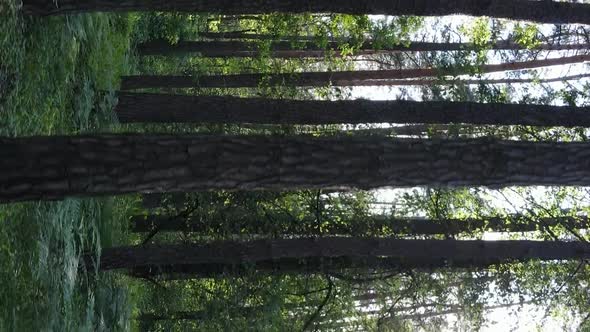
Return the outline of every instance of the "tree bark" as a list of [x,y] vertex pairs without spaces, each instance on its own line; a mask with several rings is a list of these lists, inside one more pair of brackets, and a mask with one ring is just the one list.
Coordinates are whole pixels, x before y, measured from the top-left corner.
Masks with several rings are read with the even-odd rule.
[[[166,40],[154,40],[139,44],[137,48],[139,55],[172,55],[198,52],[203,57],[257,57],[262,54],[259,48],[259,44],[255,42],[235,41],[180,41],[175,44],[171,44]],[[329,52],[333,52],[335,56],[342,56],[340,50],[341,42],[329,42],[325,47],[321,47],[314,42],[306,41],[273,41],[270,46],[269,55],[276,58],[310,58],[326,56]],[[423,42],[412,42],[408,45],[404,44],[381,46],[369,41],[364,43],[355,51],[353,55],[371,55],[381,53],[438,51],[455,51],[477,49],[481,48],[471,43],[445,43]],[[589,48],[589,44],[542,44],[534,48],[534,50],[580,50]],[[523,50],[528,49],[519,44],[509,41],[499,41],[488,46],[493,50]],[[293,42],[298,42],[302,43],[301,47],[293,48]]]
[[53,200],[71,196],[87,196],[119,194],[137,192],[187,192],[205,190],[288,190],[311,189],[345,190],[351,188],[369,189],[383,187],[446,186],[450,187],[473,186],[556,185],[590,186],[590,143],[499,141],[491,139],[456,140],[405,140],[376,137],[313,137],[170,135],[127,135],[52,136],[44,137],[0,138],[0,202],[10,202],[28,200]]
[[151,123],[233,123],[299,125],[393,123],[447,124],[456,123],[483,125],[509,125],[583,127],[590,127],[590,109],[586,107],[540,105],[434,101],[436,102],[394,101],[373,101],[364,99],[331,101],[307,100],[288,100],[257,98],[245,98],[210,96],[198,96],[119,92],[119,102],[115,110],[120,122],[125,123],[140,122]]
[[[251,40],[266,41],[270,40],[273,41],[277,40],[286,41],[295,41],[312,42],[318,39],[314,36],[292,35],[288,36],[265,34],[249,33],[242,31],[233,31],[227,32],[199,32],[199,36],[204,38],[211,39],[242,39]],[[329,38],[329,40],[334,41],[334,38]],[[340,39],[340,41],[345,41],[344,39]]]
[[472,85],[515,84],[534,83],[545,84],[549,83],[570,81],[590,77],[590,73],[585,73],[581,74],[550,78],[514,78],[492,79],[452,79],[450,80],[434,78],[416,79],[403,79],[381,80],[368,80],[356,83],[355,86],[417,86],[421,85],[425,86],[448,85]]
[[285,0],[281,1],[273,0],[248,1],[240,0],[178,0],[174,1],[152,0],[64,0],[60,1],[58,6],[51,0],[24,0],[23,7],[26,13],[48,15],[102,11],[113,12],[136,11],[162,11],[207,12],[228,15],[276,13],[304,13],[308,12],[323,13],[337,13],[359,15],[369,14],[380,15],[437,16],[459,14],[521,20],[528,20],[543,23],[565,24],[570,23],[590,24],[590,6],[585,4],[565,2],[517,0],[444,0],[418,1],[402,1],[380,0],[373,1],[341,0],[337,2],[318,0]]
[[[446,315],[453,315],[464,313],[466,309],[464,306],[456,305],[451,305],[448,309],[440,311],[428,311],[423,313],[407,314],[403,314],[397,315],[387,319],[413,320],[419,320],[434,317]],[[499,309],[525,305],[530,304],[534,304],[534,301],[524,301],[520,302],[501,304],[486,306],[482,307],[483,312],[488,311]]]
[[[552,227],[562,225],[572,229],[587,229],[590,225],[586,216],[547,217],[537,218],[514,215],[505,217],[490,217],[478,219],[445,219],[435,220],[415,218],[399,218],[384,216],[368,216],[359,222],[340,224],[331,224],[325,227],[324,234],[337,235],[365,235],[385,236],[394,234],[401,235],[429,235],[442,234],[453,235],[481,231],[504,232],[528,232],[542,230],[546,227]],[[309,236],[315,234],[305,233],[303,229],[311,229],[310,221],[300,220],[298,225],[270,225],[264,222],[257,216],[242,216],[242,218],[227,220],[231,223],[222,224],[209,220],[197,221],[190,218],[176,218],[172,216],[158,215],[136,215],[131,217],[132,232],[149,232],[155,229],[161,232],[208,232],[238,234],[275,234]]]
[[[382,258],[404,264],[423,267],[438,266],[470,265],[477,267],[485,267],[496,264],[534,260],[569,260],[590,258],[590,244],[579,242],[520,241],[476,241],[434,240],[402,240],[386,238],[351,238],[335,237],[325,238],[272,240],[262,240],[247,242],[222,241],[207,244],[157,245],[107,248],[102,250],[99,266],[100,271],[163,266],[212,266],[219,267],[246,266],[256,269],[258,265],[273,264],[284,260],[299,263],[308,259],[325,260],[336,259],[353,261],[370,269],[373,262]],[[94,266],[90,254],[85,260],[87,266]]]
[[[137,319],[141,321],[150,322],[160,321],[165,320],[206,320],[211,318],[211,312],[204,310],[199,311],[177,311],[162,313],[141,313]],[[268,308],[261,306],[257,306],[253,307],[248,307],[234,308],[230,309],[230,314],[234,314],[236,316],[243,316],[248,317],[253,315],[255,319],[256,314]]]
[[432,272],[442,268],[451,268],[455,270],[461,268],[471,269],[476,268],[486,268],[497,263],[492,263],[484,265],[477,265],[473,262],[461,261],[454,261],[451,267],[444,261],[432,262],[410,261],[390,258],[352,259],[346,257],[342,258],[322,258],[292,259],[282,259],[274,261],[261,262],[257,264],[235,265],[206,264],[145,266],[131,269],[128,275],[138,278],[156,278],[167,281],[180,280],[189,280],[197,278],[217,278],[225,276],[235,276],[248,275],[252,273],[279,274],[310,274],[342,272],[364,273],[369,269],[374,270],[381,269],[389,271],[394,270],[406,270],[410,269],[414,271]]
[[[439,311],[425,311],[424,313],[406,314],[403,313],[399,314],[396,313],[402,312],[404,308],[393,309],[389,311],[391,317],[383,317],[382,321],[401,320],[418,320],[445,315],[458,314],[465,312],[466,308],[460,305],[449,305],[441,304],[442,307],[450,307],[450,309]],[[517,306],[521,306],[535,303],[532,301],[522,301],[524,302],[519,302],[486,306],[482,307],[482,311],[487,311]],[[354,324],[341,320],[337,320],[323,325],[328,328],[339,330],[345,330],[348,328],[354,328]],[[366,315],[378,315],[382,313],[381,311],[377,310],[365,312]],[[437,304],[423,306],[426,307],[431,307],[438,306]]]
[[[329,85],[336,86],[348,86],[367,85],[367,82],[378,83],[378,80],[383,80],[430,77],[467,75],[472,74],[472,68],[460,68],[445,70],[434,68],[405,69],[387,70],[371,70],[324,72],[311,72],[280,74],[264,74],[260,73],[252,74],[219,75],[205,76],[173,76],[151,75],[123,76],[121,86],[122,90],[150,88],[244,88],[249,87],[254,88],[264,84],[272,85],[305,86],[316,87]],[[482,74],[506,71],[520,70],[584,62],[590,60],[590,54],[576,56],[497,64],[485,65],[478,67],[478,73]]]
[[[195,311],[170,311],[162,313],[140,313],[136,319],[149,322],[167,320],[206,320],[211,318],[211,312],[204,310],[199,310]],[[251,317],[255,319],[257,314],[269,309],[269,306],[259,305],[261,306],[229,307],[227,309],[227,314],[239,316]],[[294,310],[300,308],[306,308],[298,303],[284,303],[279,307],[282,309]]]

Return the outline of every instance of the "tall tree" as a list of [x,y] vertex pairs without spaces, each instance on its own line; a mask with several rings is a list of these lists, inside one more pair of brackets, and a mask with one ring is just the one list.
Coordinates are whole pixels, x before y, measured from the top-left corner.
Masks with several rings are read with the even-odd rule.
[[[341,235],[390,235],[394,234],[403,235],[423,235],[444,234],[451,235],[481,231],[504,232],[530,232],[561,225],[573,229],[585,229],[590,227],[587,216],[545,217],[528,217],[517,215],[502,217],[491,217],[459,219],[438,219],[406,218],[379,216],[365,216],[360,220],[345,220],[338,223],[331,222],[324,226],[322,234]],[[131,220],[133,232],[149,232],[153,230],[164,232],[170,231],[185,232],[208,232],[236,234],[250,234],[315,235],[309,230],[315,230],[315,220],[291,220],[282,224],[280,218],[271,217],[274,223],[265,222],[264,216],[250,215],[243,211],[233,214],[230,210],[231,218],[223,217],[230,220],[218,220],[215,215],[201,219],[196,216],[192,218],[151,214],[131,216]]]
[[230,88],[257,87],[262,84],[296,86],[325,86],[330,84],[334,86],[344,86],[367,85],[367,82],[375,82],[383,80],[445,76],[454,75],[464,75],[477,73],[481,74],[515,70],[520,70],[551,66],[585,62],[590,60],[590,55],[583,55],[498,64],[483,65],[478,68],[466,67],[461,67],[445,70],[434,68],[379,70],[342,71],[332,72],[311,72],[280,74],[244,74],[201,76],[197,77],[187,76],[140,75],[132,76],[124,76],[121,85],[122,90],[149,88]]
[[545,1],[513,0],[489,0],[485,2],[478,0],[434,0],[426,2],[378,0],[369,2],[353,0],[343,0],[336,2],[328,2],[321,0],[300,0],[282,1],[264,0],[253,2],[247,2],[235,0],[161,1],[131,0],[123,2],[116,0],[103,0],[99,2],[87,0],[61,0],[58,7],[52,0],[25,0],[23,4],[24,10],[29,13],[44,15],[48,15],[100,11],[114,12],[129,11],[168,11],[207,12],[232,15],[270,13],[276,12],[285,13],[304,13],[308,12],[327,13],[390,15],[397,16],[437,16],[459,14],[478,16],[485,16],[508,19],[537,21],[543,23],[555,23],[560,24],[573,23],[590,24],[590,5],[580,3]]
[[[407,266],[427,268],[433,266],[452,266],[456,265],[482,267],[515,261],[544,260],[569,260],[590,258],[590,245],[582,242],[516,241],[485,241],[473,240],[467,241],[445,240],[404,240],[385,238],[356,238],[329,237],[325,238],[313,238],[270,240],[260,240],[247,242],[225,241],[202,244],[172,245],[153,245],[138,247],[116,247],[103,249],[99,264],[100,270],[125,269],[158,266],[192,265],[228,267],[244,265],[255,266],[259,264],[278,264],[282,261],[298,264],[310,259],[319,260],[339,259],[347,266],[352,261],[354,265],[370,267],[381,259],[386,259],[389,263],[396,262],[398,267]],[[86,256],[86,263],[92,265],[93,261],[90,256]]]
[[85,196],[139,192],[180,192],[221,189],[236,190],[292,190],[308,188],[321,188],[326,189],[427,186],[452,186],[567,185],[590,185],[590,143],[499,141],[488,139],[464,140],[399,140],[376,137],[315,137],[160,135],[127,135],[60,136],[11,138],[0,138],[0,150],[3,158],[0,162],[0,202],[42,199],[59,199],[69,196]]
[[459,123],[485,125],[561,126],[570,127],[583,126],[590,127],[590,110],[586,107],[514,104],[434,101],[436,102],[395,101],[347,100],[341,101],[287,100],[256,98],[244,98],[209,96],[198,96],[120,92],[116,112],[120,122],[177,122],[222,123],[285,124],[306,124],[317,125],[322,124],[413,123],[438,124]]
[[490,79],[444,79],[434,78],[412,79],[373,80],[368,80],[360,82],[355,82],[355,86],[436,86],[467,85],[485,85],[508,84],[518,84],[533,83],[544,84],[558,82],[572,81],[590,77],[590,73],[584,73],[580,74],[549,78],[512,78]]
[[[170,55],[197,52],[203,57],[256,57],[261,55],[260,45],[254,42],[236,41],[179,41],[173,44],[166,40],[153,40],[137,45],[139,55]],[[358,46],[352,41],[351,45],[355,46],[354,55],[371,55],[380,53],[438,51],[458,51],[482,48],[471,43],[448,43],[420,42],[402,43],[395,45],[380,45],[370,41],[362,43]],[[340,48],[343,42],[329,42],[324,46],[311,41],[295,41],[273,41],[270,46],[269,56],[279,58],[302,58],[323,57],[330,53],[341,57]],[[535,46],[533,50],[583,50],[590,46],[585,44],[540,44]],[[528,48],[512,41],[499,41],[489,45],[491,50],[524,50]],[[296,47],[292,46],[294,42],[300,43]]]
[[[199,32],[199,36],[204,38],[211,39],[243,39],[247,40],[270,41],[282,40],[285,41],[298,41],[311,42],[315,41],[318,37],[312,36],[294,35],[286,36],[280,35],[266,34],[250,33],[246,31],[225,31],[223,32]],[[334,38],[330,38],[330,40],[334,40]]]

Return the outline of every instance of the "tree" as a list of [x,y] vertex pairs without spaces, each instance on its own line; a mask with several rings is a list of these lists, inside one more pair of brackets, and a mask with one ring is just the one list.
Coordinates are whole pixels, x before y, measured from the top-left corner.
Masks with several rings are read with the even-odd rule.
[[465,124],[490,125],[563,126],[568,127],[584,126],[590,127],[590,111],[586,107],[514,104],[434,101],[436,102],[392,101],[349,100],[329,101],[305,100],[282,100],[276,99],[178,95],[119,92],[119,102],[115,110],[120,122],[125,123],[133,122],[226,123],[277,124],[301,125],[390,123],[407,124],[412,123],[435,124],[461,123]]
[[123,2],[116,0],[103,0],[99,3],[87,0],[68,0],[60,1],[59,7],[50,0],[26,0],[23,4],[25,12],[42,15],[48,15],[100,11],[114,12],[131,11],[166,11],[207,12],[230,15],[276,13],[304,13],[308,12],[327,13],[390,15],[397,16],[437,16],[459,14],[482,16],[519,20],[527,20],[548,23],[564,24],[571,23],[590,24],[590,6],[585,4],[565,2],[517,0],[489,0],[483,3],[479,0],[434,0],[426,2],[415,2],[380,0],[371,2],[351,0],[342,0],[338,2],[328,2],[320,0],[299,0],[283,1],[263,0],[255,2],[248,2],[233,0],[225,0],[221,2],[217,0],[181,1],[156,1],[132,0]]
[[[139,55],[166,55],[183,54],[197,52],[203,57],[257,57],[264,53],[260,49],[260,44],[254,42],[236,41],[179,41],[173,44],[166,40],[153,40],[137,45]],[[437,51],[461,51],[482,48],[471,43],[446,43],[420,42],[402,43],[395,45],[380,45],[370,41],[362,43],[358,46],[352,41],[348,41],[351,45],[355,46],[354,55],[369,55],[381,53]],[[340,49],[341,45],[348,42],[329,42],[321,46],[312,41],[304,41],[294,40],[292,41],[271,41],[269,52],[269,56],[277,58],[305,58],[322,57],[332,53],[336,56],[342,56]],[[588,48],[588,44],[541,44],[535,46],[533,50],[582,50]],[[512,41],[499,41],[489,45],[491,50],[525,50],[528,48]],[[296,47],[292,45],[298,43]]]
[[590,73],[584,73],[582,74],[572,75],[550,78],[513,78],[491,79],[441,79],[435,78],[413,79],[371,80],[355,83],[356,86],[439,86],[468,85],[485,85],[508,84],[514,84],[533,83],[544,84],[558,82],[572,81],[590,77]]
[[[435,304],[426,306],[438,306],[443,309],[439,311],[430,311],[426,310],[420,313],[404,313],[402,308],[393,308],[387,312],[388,316],[374,317],[372,318],[377,320],[377,323],[381,328],[391,322],[406,320],[422,321],[439,316],[463,314],[464,313],[472,308],[462,305]],[[530,301],[523,301],[519,302],[500,304],[490,305],[481,307],[481,311],[487,311],[505,308],[516,307],[516,306],[521,307],[528,304],[535,304]],[[354,320],[347,321],[342,320],[326,324],[326,327],[338,329],[354,328]],[[373,310],[365,313],[365,315],[370,316],[378,315],[381,312],[378,310]]]
[[[380,261],[391,268],[400,267],[415,267],[466,266],[483,267],[516,261],[522,262],[535,259],[542,260],[562,260],[585,259],[590,258],[590,246],[584,242],[534,241],[485,241],[473,240],[467,241],[445,240],[403,240],[387,238],[357,238],[327,237],[325,238],[311,238],[272,240],[259,240],[247,242],[223,241],[204,244],[164,245],[153,245],[126,247],[116,247],[103,249],[98,265],[100,270],[127,269],[164,266],[187,266],[214,267],[221,270],[238,266],[270,266],[280,269],[281,261],[298,267],[305,271],[305,260],[326,261],[334,259],[340,260],[343,266],[352,266],[370,268]],[[85,262],[89,267],[94,264],[92,256],[85,256]]]
[[[248,40],[269,41],[283,40],[284,41],[311,42],[316,41],[317,37],[313,36],[293,35],[288,36],[268,34],[249,33],[245,31],[225,31],[223,32],[199,32],[199,36],[204,38],[211,39],[244,39]],[[330,38],[329,40],[333,41],[335,38]]]
[[[404,218],[380,215],[366,217],[359,220],[345,220],[338,223],[333,222],[324,226],[323,234],[338,235],[431,235],[440,234],[453,235],[465,233],[490,231],[495,232],[529,232],[562,225],[571,229],[585,229],[590,227],[587,216],[541,217],[529,217],[518,215],[503,217],[485,217],[478,219],[471,218],[461,219],[440,219]],[[314,220],[292,220],[288,223],[281,223],[280,218],[272,216],[273,224],[263,221],[264,216],[248,215],[242,210],[242,215],[228,211],[232,218],[226,222],[211,217],[204,219],[151,214],[132,216],[130,220],[132,224],[132,232],[148,232],[155,230],[162,232],[200,232],[204,233],[213,232],[217,234],[256,234],[265,235],[272,234],[308,236],[315,234],[308,230],[314,229]]]
[[455,75],[481,74],[514,70],[534,69],[540,67],[578,63],[590,60],[590,55],[577,55],[575,56],[497,64],[482,65],[478,68],[468,67],[461,67],[444,70],[436,68],[403,69],[389,70],[369,70],[326,72],[311,72],[280,74],[244,74],[201,76],[197,77],[187,76],[138,75],[134,76],[123,76],[121,86],[122,90],[149,88],[227,88],[256,87],[263,85],[311,86],[317,87],[329,85],[336,86],[344,86],[367,85],[367,82],[375,82],[383,80],[430,77]]
[[39,199],[52,200],[72,196],[86,196],[140,192],[186,192],[204,190],[274,190],[368,188],[391,186],[450,186],[571,185],[590,185],[590,160],[587,156],[590,143],[499,141],[491,139],[457,140],[400,140],[377,137],[314,137],[162,135],[128,135],[104,135],[4,138],[0,139],[0,148],[3,157],[0,163],[0,201],[6,202]]

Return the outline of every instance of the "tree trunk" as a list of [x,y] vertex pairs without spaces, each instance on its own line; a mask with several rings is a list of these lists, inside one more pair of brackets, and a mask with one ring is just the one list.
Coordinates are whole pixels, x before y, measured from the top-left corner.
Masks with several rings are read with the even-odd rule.
[[[257,57],[261,55],[258,43],[239,41],[180,41],[175,44],[171,44],[166,40],[154,40],[139,44],[137,48],[140,55],[171,55],[197,52],[203,57]],[[358,55],[370,55],[380,53],[403,52],[444,51],[455,51],[475,49],[481,48],[471,43],[445,43],[423,42],[413,42],[408,45],[404,44],[389,46],[380,46],[370,42],[365,42],[353,54]],[[343,56],[338,52],[342,42],[329,42],[325,48],[309,41],[298,41],[303,43],[302,47],[293,48],[293,41],[273,41],[270,46],[269,55],[276,58],[303,58],[324,57],[329,52],[334,52],[336,56]],[[538,50],[580,50],[588,48],[589,44],[541,44],[533,49]],[[499,41],[488,46],[493,50],[523,50],[527,48],[511,41]]]
[[405,124],[411,123],[432,124],[459,123],[481,125],[509,125],[583,127],[590,127],[590,110],[586,107],[540,105],[434,101],[436,102],[394,101],[373,101],[364,99],[332,101],[306,100],[288,100],[257,98],[245,98],[210,96],[197,96],[120,92],[118,105],[115,110],[121,123],[135,122],[156,123],[235,123],[297,125],[392,123]]
[[[211,319],[211,312],[206,310],[200,310],[196,311],[170,311],[163,313],[140,313],[137,319],[143,321],[149,322],[167,320],[204,320]],[[232,315],[256,318],[256,315],[271,308],[267,306],[262,305],[258,306],[238,307],[239,308],[232,307],[228,307],[226,312],[223,313]],[[284,303],[279,307],[282,309],[294,310],[303,307],[300,303]]]
[[590,143],[499,141],[491,139],[453,140],[401,140],[377,137],[314,137],[172,135],[124,135],[55,136],[41,137],[0,138],[0,202],[10,202],[28,200],[53,200],[71,196],[88,196],[130,193],[185,192],[208,190],[281,190],[318,189],[339,190],[353,188],[366,189],[384,187],[444,186],[453,187],[472,186],[563,185],[590,186]]
[[590,77],[590,73],[582,73],[584,74],[570,75],[561,77],[549,78],[521,78],[485,79],[460,79],[450,80],[434,78],[418,79],[403,79],[381,80],[368,80],[356,83],[355,86],[417,86],[421,85],[425,86],[448,85],[472,85],[515,84],[534,83],[545,84],[549,83],[570,81]]
[[[444,234],[453,235],[481,231],[504,232],[526,232],[542,230],[546,227],[550,227],[562,225],[571,229],[587,229],[590,225],[586,216],[571,216],[551,218],[537,218],[514,215],[506,217],[492,217],[477,219],[448,219],[434,220],[414,218],[399,218],[384,216],[368,216],[359,222],[331,225],[324,230],[324,234],[337,235],[366,235],[385,236],[394,234],[399,235],[427,235]],[[228,219],[229,223],[209,222],[212,220],[196,221],[185,218],[176,218],[172,216],[156,215],[137,215],[131,217],[132,232],[149,232],[155,229],[162,232],[209,232],[237,234],[275,234],[309,236],[314,234],[305,234],[302,230],[312,228],[314,222],[300,220],[298,225],[270,225],[262,221],[256,216],[243,216],[237,219]]]
[[[456,305],[451,305],[448,309],[440,311],[433,311],[421,313],[409,314],[404,314],[396,315],[389,319],[412,320],[417,320],[440,316],[453,314],[454,315],[460,314],[465,312],[466,308],[464,306]],[[534,301],[524,301],[522,302],[510,303],[485,306],[482,309],[484,312],[498,309],[507,308],[518,306],[522,306],[528,304],[534,304]]]
[[[207,311],[173,311],[175,312],[159,313],[141,313],[137,318],[137,320],[148,322],[152,322],[166,320],[207,320],[211,313]],[[246,313],[251,314],[252,312]]]
[[[449,264],[445,261],[431,262],[408,261],[394,258],[352,259],[345,257],[343,258],[328,258],[284,259],[259,263],[253,266],[253,264],[239,265],[204,264],[147,266],[134,268],[129,271],[130,277],[143,278],[156,278],[167,281],[180,280],[189,280],[197,278],[217,278],[225,276],[237,276],[248,275],[252,273],[279,274],[310,274],[342,272],[366,273],[367,269],[375,270],[382,269],[390,271],[394,269],[403,270],[408,269],[430,273],[441,268],[449,268]],[[461,268],[471,269],[476,268],[485,268],[496,263],[484,265],[477,265],[473,262],[463,261],[453,261],[452,268],[455,270]]]
[[[317,87],[329,85],[336,86],[348,86],[367,85],[367,80],[375,83],[379,80],[404,79],[409,78],[436,77],[441,75],[454,76],[471,74],[471,69],[462,67],[446,71],[436,68],[403,69],[389,70],[371,70],[324,72],[311,72],[280,74],[244,74],[201,76],[172,76],[150,75],[123,76],[121,86],[122,90],[149,88],[234,88],[257,87],[263,84],[274,85],[299,86],[308,86]],[[508,63],[486,65],[480,66],[478,72],[482,74],[506,71],[530,69],[542,67],[579,63],[590,60],[590,54],[556,58]]]
[[[401,307],[389,311],[392,317],[384,317],[383,322],[394,320],[420,320],[444,315],[459,314],[465,312],[466,308],[460,305],[452,305],[440,304],[440,306],[450,308],[442,311],[425,311],[424,313],[406,314],[400,313],[407,309],[410,310],[419,308],[421,306],[409,307]],[[535,303],[532,301],[522,301],[524,302],[519,302],[486,306],[482,307],[483,312],[487,311],[518,306],[521,306]],[[323,324],[324,327],[339,330],[347,330],[347,328],[354,328],[354,324],[343,320],[339,320]],[[367,315],[378,315],[383,312],[379,310],[372,310],[364,313]],[[422,306],[422,308],[439,306],[439,304],[429,304]]]
[[[377,136],[394,137],[409,136],[413,138],[420,137],[428,138],[429,137],[447,137],[452,138],[463,137],[472,138],[485,132],[483,126],[461,125],[454,124],[442,125],[409,124],[400,126],[368,128],[360,129],[355,129],[340,131],[333,131],[337,134],[343,133],[347,135],[364,136]],[[381,204],[391,205],[391,202],[385,202]],[[380,204],[374,202],[370,204]]]
[[[243,31],[233,31],[229,32],[199,32],[199,36],[204,38],[211,39],[238,39],[270,41],[275,41],[279,40],[284,41],[295,41],[312,42],[318,39],[314,36],[307,36],[295,35],[287,36],[267,34],[248,33]],[[330,41],[334,41],[334,38],[328,37]],[[345,41],[345,39],[338,39],[341,41]]]
[[342,0],[337,2],[320,0],[294,0],[286,1],[266,0],[254,1],[232,0],[178,0],[174,1],[164,0],[129,0],[125,1],[115,0],[61,0],[58,7],[52,0],[25,0],[23,6],[26,13],[48,15],[102,11],[112,12],[135,11],[161,11],[206,12],[229,15],[277,13],[305,13],[309,12],[322,13],[337,13],[358,15],[371,14],[375,15],[414,16],[437,16],[459,14],[521,20],[527,20],[545,23],[565,24],[570,23],[590,24],[590,6],[585,4],[565,2],[517,0],[456,0],[404,1],[378,0],[374,1]]
[[[337,259],[343,262],[353,262],[358,267],[372,268],[381,259],[386,259],[388,264],[397,263],[392,267],[407,266],[428,268],[434,266],[462,266],[485,267],[496,264],[534,260],[569,260],[590,258],[590,247],[587,243],[577,242],[521,241],[496,241],[414,240],[403,240],[387,238],[351,238],[335,237],[325,238],[272,240],[262,240],[247,242],[221,241],[205,244],[155,245],[107,248],[102,250],[99,266],[100,271],[166,266],[187,266],[214,267],[221,270],[238,266],[256,269],[271,265],[280,266],[282,261],[289,262],[305,271],[305,260],[327,261]],[[87,268],[93,266],[93,254],[84,257]]]
[[[443,303],[430,303],[426,304],[420,304],[409,306],[397,307],[391,310],[392,313],[401,313],[394,317],[398,319],[416,319],[427,318],[444,315],[457,314],[464,312],[466,308],[460,305],[451,305]],[[163,313],[147,313],[149,312],[140,313],[136,320],[151,322],[166,320],[206,320],[211,318],[211,312],[204,310],[197,310],[195,311],[171,311]],[[237,316],[251,316],[268,309],[268,307],[262,306],[253,306],[251,307],[245,307],[230,309],[230,314]],[[487,306],[483,307],[483,311],[524,305],[534,303],[531,301],[524,301],[526,302],[510,303]],[[404,314],[404,312],[428,308],[434,308],[436,307],[446,308],[442,311],[428,311],[423,313],[409,314]],[[281,305],[281,308],[291,309],[296,309],[299,307],[305,308],[306,307],[290,303]],[[362,313],[369,315],[377,315],[381,313],[380,309]],[[378,299],[375,294],[371,299]]]

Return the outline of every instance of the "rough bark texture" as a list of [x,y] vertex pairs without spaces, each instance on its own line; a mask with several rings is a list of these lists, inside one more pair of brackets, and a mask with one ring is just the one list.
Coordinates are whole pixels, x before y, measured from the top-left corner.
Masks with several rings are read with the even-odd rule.
[[[139,44],[137,50],[140,55],[171,55],[197,52],[203,57],[257,57],[261,55],[258,43],[241,41],[180,41],[175,44],[171,44],[166,40],[154,40]],[[413,42],[408,45],[404,44],[385,46],[376,45],[372,42],[365,42],[353,54],[358,55],[369,55],[379,53],[437,51],[453,51],[474,49],[478,48],[473,43],[449,43]],[[333,52],[335,56],[342,56],[339,52],[340,42],[329,42],[324,49],[313,42],[304,41],[295,49],[292,41],[272,41],[268,56],[279,58],[305,58],[324,57],[329,52]],[[541,44],[533,49],[538,50],[577,50],[589,48],[589,44]],[[507,41],[500,41],[489,46],[493,50],[522,50],[527,48],[516,43]]]
[[[137,319],[145,321],[178,320],[203,320],[210,319],[211,315],[211,311],[203,310],[201,311],[171,311],[148,313],[140,313]],[[264,311],[268,311],[270,308],[269,306],[259,305],[260,306],[232,307],[232,306],[225,308],[227,314],[234,316],[244,316],[254,320],[258,319],[257,315]],[[278,309],[293,311],[297,309],[306,309],[304,305],[297,303],[284,303],[277,308]]]
[[480,266],[473,262],[461,261],[454,260],[451,267],[446,261],[415,261],[401,260],[397,258],[387,258],[353,259],[349,257],[337,258],[323,258],[294,259],[283,259],[271,261],[260,262],[256,264],[231,265],[223,264],[162,265],[154,265],[132,268],[129,272],[130,276],[138,278],[157,278],[163,280],[188,280],[198,278],[216,278],[223,276],[248,275],[252,273],[279,274],[309,274],[342,272],[365,273],[368,269],[372,271],[382,269],[390,271],[411,269],[417,271],[431,272],[449,267],[455,270],[461,268],[486,268],[498,262],[489,262]]
[[[223,32],[199,32],[199,36],[204,38],[211,39],[233,39],[258,40],[262,40],[266,41],[271,40],[297,41],[312,42],[316,40],[317,38],[313,36],[295,35],[288,36],[282,35],[263,34],[251,33],[243,31],[225,31]],[[332,37],[328,37],[330,41],[344,41],[344,39],[335,39]]]
[[[412,218],[396,218],[384,216],[368,216],[360,222],[327,225],[322,234],[339,235],[361,235],[372,234],[376,235],[403,234],[413,235],[430,234],[456,234],[482,231],[505,232],[525,232],[542,230],[546,227],[561,225],[571,229],[584,229],[589,228],[588,218],[584,216],[548,218],[526,218],[521,216],[495,217],[476,219],[446,219],[436,220]],[[222,224],[209,220],[197,221],[185,218],[176,218],[172,216],[158,215],[138,215],[131,218],[133,232],[149,232],[155,229],[162,232],[176,231],[203,232],[213,231],[222,233],[227,232],[234,234],[275,234],[308,236],[314,234],[306,234],[301,230],[314,228],[313,222],[299,221],[298,225],[275,225],[269,224],[253,216],[243,216],[235,220],[231,219],[231,224]]]
[[584,107],[554,106],[546,105],[454,102],[374,101],[362,99],[339,101],[289,100],[208,96],[198,96],[120,92],[119,102],[115,109],[120,122],[201,123],[236,123],[293,125],[298,124],[318,125],[325,124],[409,123],[438,124],[460,123],[482,125],[503,125],[556,126],[572,127],[581,126],[590,127],[590,108]]
[[[466,307],[458,305],[451,305],[448,309],[440,311],[426,311],[422,313],[406,314],[396,315],[390,318],[385,319],[408,320],[422,320],[438,316],[457,314],[460,314],[466,311]],[[535,301],[524,301],[522,302],[511,303],[492,305],[488,306],[484,306],[480,309],[484,312],[504,308],[519,306],[521,307],[528,304],[535,304]]]
[[[543,260],[566,260],[590,258],[590,245],[582,242],[516,241],[494,241],[418,240],[403,240],[383,238],[333,238],[265,240],[246,242],[223,241],[206,244],[178,245],[154,245],[138,247],[119,247],[103,249],[101,255],[99,266],[100,270],[127,269],[157,266],[229,266],[242,266],[246,265],[256,268],[257,264],[266,264],[283,260],[298,261],[308,259],[345,259],[360,263],[365,262],[368,269],[374,259],[392,259],[415,266],[452,266],[456,263],[462,265],[485,266],[495,264],[536,259]],[[91,260],[86,259],[86,264],[93,264]]]
[[[206,310],[200,311],[173,311],[154,313],[141,313],[137,319],[143,321],[150,322],[166,320],[205,320],[210,319],[211,313]],[[262,306],[254,306],[252,307],[230,308],[230,314],[237,316],[249,316],[255,318],[257,314],[264,310],[269,309]]]
[[555,82],[562,82],[582,79],[585,78],[590,77],[590,73],[582,73],[584,74],[571,75],[559,77],[538,79],[540,78],[528,78],[516,79],[512,78],[496,79],[464,79],[448,80],[435,78],[413,79],[372,80],[368,80],[360,82],[356,82],[354,86],[417,86],[422,85],[426,86],[447,85],[471,85],[504,84],[513,84],[534,83],[543,84]]
[[61,198],[68,196],[85,196],[139,192],[185,192],[205,190],[289,190],[321,188],[337,190],[355,188],[367,189],[380,187],[451,186],[573,185],[590,186],[590,143],[499,141],[488,139],[462,140],[400,140],[376,137],[311,137],[163,135],[127,135],[60,136],[13,138],[0,138],[0,202]]
[[323,13],[366,14],[385,15],[436,16],[458,14],[535,21],[545,23],[575,23],[590,24],[590,6],[586,4],[565,2],[517,0],[431,0],[427,1],[387,0],[360,1],[354,0],[325,1],[321,0],[261,0],[257,1],[243,0],[122,0],[61,0],[58,7],[52,0],[25,0],[23,4],[25,12],[34,14],[45,15],[101,11],[119,12],[124,11],[166,11],[207,12],[230,15],[271,13],[275,12],[290,13],[316,12]]
[[[312,72],[281,74],[245,74],[200,76],[172,76],[150,75],[122,76],[121,90],[148,88],[231,88],[256,87],[262,84],[296,86],[323,86],[331,84],[333,86],[344,86],[367,85],[367,80],[377,84],[379,80],[384,80],[429,77],[436,77],[440,75],[461,75],[470,74],[470,70],[463,68],[457,68],[450,72],[443,72],[435,68],[419,69],[373,70],[326,72]],[[550,66],[584,62],[590,60],[590,55],[583,55],[519,62],[485,65],[479,68],[479,73],[489,73],[513,70],[522,70]]]

